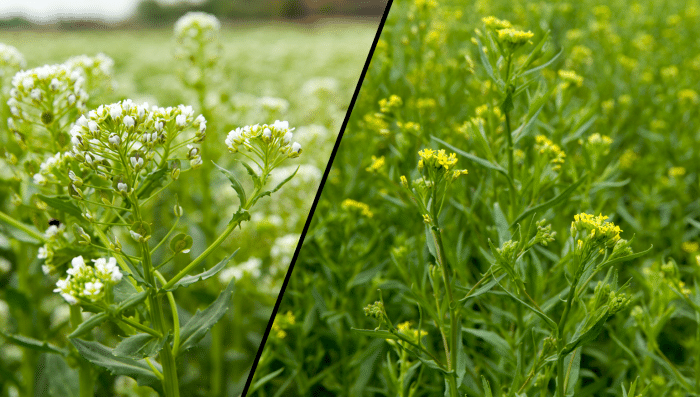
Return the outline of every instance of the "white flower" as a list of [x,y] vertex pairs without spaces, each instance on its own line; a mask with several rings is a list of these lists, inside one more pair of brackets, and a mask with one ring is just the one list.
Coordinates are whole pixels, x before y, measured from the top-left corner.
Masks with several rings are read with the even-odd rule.
[[200,125],[202,123],[206,123],[206,120],[203,115],[200,114],[196,119],[195,119],[193,124],[196,126]]
[[46,178],[41,174],[35,174],[33,177],[34,183],[42,186],[46,184],[47,182]]
[[163,121],[158,121],[155,123],[155,127],[156,131],[160,131],[159,132],[163,130],[164,125]]
[[84,289],[83,293],[86,295],[98,295],[101,291],[103,285],[100,281],[96,281],[94,282],[87,282]]
[[40,101],[42,97],[42,90],[38,89],[33,89],[30,93],[30,97],[35,100]]
[[44,264],[43,266],[42,264],[42,271],[44,275],[49,275],[50,273],[50,267],[48,265]]
[[110,117],[111,115],[112,119],[116,121],[122,114],[122,108],[120,104],[113,104],[109,106]]
[[[121,139],[119,135],[115,134],[111,134],[108,139],[110,143],[111,144],[116,147],[119,147],[121,143]],[[126,121],[126,116],[125,119]]]
[[126,183],[120,182],[117,185],[118,190],[122,191],[123,192],[127,192],[128,186]]
[[265,128],[263,131],[262,136],[269,139],[271,136],[271,130],[269,128]]
[[143,238],[143,236],[138,233],[135,232],[130,230],[130,235],[131,233],[132,238],[138,242],[140,242]]
[[288,121],[284,121],[276,120],[273,124],[272,126],[279,131],[284,131],[289,130],[289,123]]
[[49,86],[49,88],[53,91],[55,91],[59,89],[60,83],[57,78],[53,78]]
[[67,303],[71,305],[75,305],[77,303],[77,299],[74,296],[67,293],[61,293],[60,295],[62,296]]
[[133,127],[135,123],[134,119],[130,116],[129,117],[128,115],[124,117],[123,122],[126,127],[129,128]]
[[131,157],[130,160],[131,164],[134,169],[139,169],[143,167],[144,163],[144,162],[143,158],[139,156],[134,156],[136,157]]
[[288,145],[291,143],[293,137],[293,133],[290,131],[288,131],[284,136],[284,142],[287,146]]
[[88,123],[88,127],[91,133],[92,131],[93,133],[98,131],[98,124],[94,120],[90,120]]
[[38,259],[46,259],[48,256],[48,251],[46,247],[47,246],[43,246],[39,248],[37,256]]
[[181,115],[176,116],[176,125],[181,128],[185,127],[187,121],[187,117],[185,115],[179,114]]
[[299,154],[301,151],[301,146],[298,142],[294,142],[292,146],[292,152]]
[[51,238],[57,235],[61,230],[60,228],[54,225],[50,225],[45,232],[45,237],[47,238]]

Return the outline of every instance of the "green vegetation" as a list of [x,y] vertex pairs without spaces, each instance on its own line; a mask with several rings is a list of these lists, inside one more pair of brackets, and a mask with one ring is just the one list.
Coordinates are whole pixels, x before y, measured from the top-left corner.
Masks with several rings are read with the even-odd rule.
[[286,292],[255,376],[255,396],[360,395],[413,396],[698,396],[700,392],[700,116],[700,56],[697,52],[699,2],[609,2],[478,1],[471,4],[417,0],[393,5]]
[[[173,35],[172,30],[88,32],[5,32],[0,40],[0,117],[0,143],[0,358],[0,396],[153,396],[155,390],[167,396],[231,396],[241,392],[282,282],[375,31],[376,24],[328,20],[312,26],[275,25],[223,27],[216,38],[205,33]],[[12,83],[14,73],[48,64],[63,65],[29,71]],[[263,127],[239,128],[260,123]]]

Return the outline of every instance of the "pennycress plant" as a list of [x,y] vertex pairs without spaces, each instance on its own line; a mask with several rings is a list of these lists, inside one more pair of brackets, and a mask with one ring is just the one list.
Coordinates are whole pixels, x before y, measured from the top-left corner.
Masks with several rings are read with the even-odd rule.
[[[239,159],[251,180],[252,191],[239,182],[234,173],[220,167],[238,196],[238,208],[223,231],[193,260],[185,260],[183,268],[174,268],[173,259],[192,250],[193,238],[177,231],[184,212],[177,199],[168,200],[176,219],[172,225],[166,225],[151,215],[153,202],[183,175],[201,171],[203,161],[200,146],[207,136],[207,120],[188,106],[160,107],[134,103],[128,99],[86,111],[88,95],[84,88],[87,76],[93,89],[99,90],[111,67],[110,59],[75,57],[65,64],[46,66],[19,73],[14,77],[8,105],[11,115],[8,125],[21,149],[21,158],[13,157],[18,192],[34,191],[33,201],[54,219],[44,234],[2,212],[2,220],[43,244],[37,253],[45,275],[56,280],[54,290],[70,307],[70,332],[68,337],[74,348],[65,349],[63,340],[36,340],[31,329],[19,328],[23,334],[5,336],[8,340],[26,347],[58,355],[79,372],[79,391],[81,396],[93,396],[98,366],[118,375],[126,375],[166,396],[180,396],[177,359],[197,343],[227,311],[233,289],[233,280],[210,306],[184,321],[180,319],[174,291],[214,276],[225,267],[235,253],[199,274],[192,274],[204,267],[205,261],[234,230],[250,218],[250,212],[260,199],[277,191],[294,177],[295,172],[273,186],[267,186],[275,169],[301,153],[301,145],[293,141],[293,129],[284,121],[242,127],[231,131],[223,143],[228,151]],[[93,339],[95,327],[108,327],[117,326],[119,340],[113,348]],[[29,288],[27,271],[25,282],[20,285]],[[30,377],[31,364],[25,374]]]
[[[554,96],[554,107],[564,110],[561,103],[572,99],[571,87],[580,87],[582,78],[572,71],[558,71],[559,82],[552,88],[536,87],[536,73],[555,61],[550,59],[534,67],[543,56],[548,34],[544,36],[529,54],[518,53],[535,37],[533,33],[515,29],[508,21],[488,17],[483,19],[485,30],[477,30],[473,42],[477,45],[484,70],[500,97],[499,107],[489,111],[488,105],[476,109],[477,115],[459,128],[471,146],[468,151],[433,136],[434,141],[456,152],[426,148],[418,151],[418,172],[398,178],[406,196],[410,198],[424,222],[426,245],[434,264],[424,272],[402,271],[410,290],[410,299],[418,308],[418,316],[402,326],[394,325],[395,314],[385,308],[383,299],[365,308],[365,314],[379,320],[377,329],[355,331],[396,342],[398,362],[390,368],[390,376],[399,395],[411,395],[420,384],[411,380],[416,372],[409,359],[414,359],[439,372],[445,381],[445,395],[456,396],[465,394],[494,395],[523,396],[535,393],[560,397],[575,395],[582,348],[596,339],[608,320],[627,307],[632,298],[623,292],[627,285],[619,286],[615,264],[632,260],[647,252],[633,254],[629,242],[621,237],[622,230],[604,216],[582,212],[573,216],[568,239],[559,237],[545,218],[536,222],[537,214],[550,214],[549,209],[567,200],[578,187],[587,181],[588,186],[610,176],[613,171],[600,164],[612,141],[610,137],[593,134],[580,144],[586,163],[571,164],[561,146],[543,134],[533,136],[533,122]],[[477,192],[494,192],[472,203],[488,207],[494,222],[492,229],[497,232],[496,242],[488,238],[479,249],[489,265],[480,274],[470,274],[449,259],[459,257],[453,245],[444,244],[446,238],[453,241],[456,236],[445,236],[446,230],[458,231],[443,212],[457,199],[451,185],[467,171],[455,169],[459,154],[481,167],[480,173],[491,186],[478,182]],[[482,390],[475,382],[478,375],[470,365],[479,353],[464,342],[464,337],[475,335],[500,348],[507,343],[514,353],[490,364],[491,370],[512,373],[510,379],[493,391],[486,376],[481,375]],[[564,248],[554,265],[546,267],[536,252],[556,241]],[[506,331],[487,317],[482,307],[505,312],[512,321],[510,335],[497,333]],[[543,285],[542,276],[546,271],[566,281],[564,285]],[[382,113],[392,112],[391,102],[400,107],[400,98],[379,101]],[[566,177],[575,179],[551,197],[553,188],[563,182]],[[589,172],[605,169],[600,179],[588,177]],[[549,393],[552,378],[555,391]],[[487,178],[482,171],[494,173]]]

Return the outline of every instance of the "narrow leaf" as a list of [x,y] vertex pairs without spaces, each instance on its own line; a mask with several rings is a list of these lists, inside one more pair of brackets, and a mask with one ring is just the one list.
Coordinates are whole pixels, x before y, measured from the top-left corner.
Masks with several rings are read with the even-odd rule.
[[241,206],[243,206],[247,203],[247,199],[245,191],[243,187],[236,177],[231,172],[212,161],[212,162],[219,170],[223,174],[228,178],[231,183],[232,188],[235,190],[238,196]]
[[70,334],[68,336],[69,339],[77,338],[82,336],[90,332],[94,328],[100,325],[105,322],[108,318],[108,314],[103,312],[103,313],[96,314],[91,317],[87,320],[82,323]]
[[[78,339],[71,339],[71,341],[81,355],[87,360],[93,364],[104,368],[110,371],[114,376],[123,375],[131,377],[136,380],[138,385],[151,387],[157,391],[162,392],[162,384],[144,360],[136,360],[129,358],[115,356],[112,349],[97,342]],[[161,372],[159,363],[152,363]]]
[[580,185],[584,182],[588,172],[587,171],[582,174],[580,178],[557,196],[546,202],[526,210],[522,213],[511,223],[511,227],[532,214],[539,212],[545,211],[565,201],[570,194]]
[[51,207],[59,211],[73,216],[77,218],[82,218],[82,211],[73,203],[71,198],[67,196],[55,196],[51,197],[39,194],[36,196]]
[[113,351],[114,356],[127,358],[140,359],[147,357],[154,357],[163,347],[167,338],[158,338],[152,335],[144,333],[140,333],[128,337],[122,340]]
[[7,334],[1,331],[0,330],[0,334],[8,341],[16,345],[34,350],[36,351],[61,355],[66,356],[69,354],[67,350],[64,349],[49,343],[45,341],[41,341],[33,338],[20,335],[15,335]]
[[239,251],[237,250],[229,256],[225,258],[216,265],[209,269],[199,274],[186,276],[181,279],[170,288],[167,289],[167,291],[173,291],[180,287],[187,287],[192,284],[212,277],[225,267],[236,254]]
[[358,334],[367,336],[375,338],[378,338],[390,340],[400,340],[397,336],[386,330],[371,330],[351,328],[352,331]]
[[205,336],[207,332],[214,324],[220,320],[228,309],[231,299],[233,293],[235,278],[233,278],[226,288],[210,306],[201,311],[198,310],[182,328],[180,332],[180,348],[179,352],[183,352],[192,347]]
[[464,151],[459,149],[440,139],[433,136],[431,136],[431,140],[432,139],[445,146],[456,153],[485,167],[499,172],[507,176],[507,172],[504,168],[497,164],[476,156]]

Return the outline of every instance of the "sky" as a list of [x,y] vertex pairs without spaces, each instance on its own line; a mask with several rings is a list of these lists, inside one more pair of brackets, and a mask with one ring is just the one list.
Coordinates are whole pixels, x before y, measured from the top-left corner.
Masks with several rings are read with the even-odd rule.
[[[120,21],[132,15],[140,0],[15,0],[0,0],[0,20],[12,16],[21,16],[36,22],[50,22],[57,19],[78,18],[100,19],[111,22]],[[173,3],[177,0],[159,0],[161,4]]]

